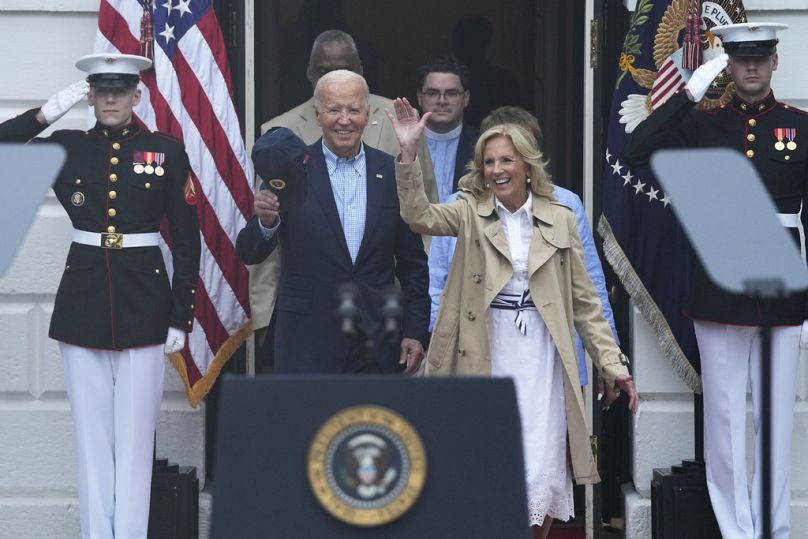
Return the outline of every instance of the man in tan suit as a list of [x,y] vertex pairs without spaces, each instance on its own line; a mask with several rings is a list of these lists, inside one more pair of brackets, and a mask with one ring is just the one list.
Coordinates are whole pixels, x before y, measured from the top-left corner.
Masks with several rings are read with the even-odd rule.
[[[318,35],[313,44],[307,69],[307,77],[314,88],[318,80],[328,72],[343,69],[363,75],[363,66],[355,42],[349,34],[339,30],[327,30]],[[270,323],[275,304],[280,273],[280,248],[278,248],[263,262],[251,267],[250,278],[250,302],[253,327],[256,333],[257,347],[264,357],[266,330]],[[392,100],[370,93],[369,104],[369,119],[362,136],[363,143],[394,156],[399,153],[399,145],[390,123],[385,114],[385,108],[393,110]],[[324,135],[321,126],[317,123],[314,107],[314,100],[311,96],[307,101],[261,125],[262,134],[274,127],[285,127],[290,129],[308,145],[313,143]],[[437,188],[433,182],[425,181],[429,199],[437,202]],[[428,238],[424,238],[425,247],[428,251]]]

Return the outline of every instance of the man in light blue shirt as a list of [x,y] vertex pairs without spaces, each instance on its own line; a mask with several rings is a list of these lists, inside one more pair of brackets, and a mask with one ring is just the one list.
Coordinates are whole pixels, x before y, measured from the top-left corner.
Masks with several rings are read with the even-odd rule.
[[[315,115],[323,137],[307,147],[297,138],[306,178],[307,194],[299,205],[282,206],[280,197],[268,189],[259,189],[254,198],[255,214],[237,236],[236,251],[245,264],[258,264],[280,248],[280,275],[275,304],[276,325],[273,337],[276,373],[417,373],[427,338],[429,303],[427,295],[428,277],[426,255],[420,236],[414,233],[400,217],[392,156],[364,144],[361,138],[369,117],[369,90],[362,76],[347,70],[331,71],[318,80],[314,93]],[[401,327],[388,339],[373,338],[374,329],[382,324],[386,290],[393,289],[396,279],[401,287]],[[349,338],[336,314],[341,302],[339,291],[347,284],[352,288],[359,332],[368,332],[373,349],[366,348],[365,339]],[[296,137],[288,130],[270,131],[257,142],[253,152],[270,149],[276,137]]]
[[418,80],[417,93],[418,102],[423,113],[431,113],[424,130],[424,137],[428,151],[419,156],[425,177],[425,182],[434,177],[439,202],[445,202],[448,197],[457,190],[457,182],[465,172],[465,166],[473,157],[474,146],[479,134],[474,127],[464,123],[464,111],[470,100],[469,86],[470,75],[467,67],[451,55],[435,55],[417,69]]

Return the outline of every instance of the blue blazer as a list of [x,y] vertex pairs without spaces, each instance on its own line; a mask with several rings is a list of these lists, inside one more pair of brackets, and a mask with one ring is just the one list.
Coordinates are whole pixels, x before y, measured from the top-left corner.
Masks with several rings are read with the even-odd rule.
[[367,207],[365,232],[355,263],[351,260],[333,195],[320,140],[309,146],[310,158],[307,165],[308,194],[303,206],[281,213],[279,229],[270,240],[264,240],[257,217],[253,216],[237,237],[236,247],[239,256],[247,264],[255,264],[264,260],[277,246],[281,246],[281,273],[275,312],[275,373],[399,372],[402,368],[397,364],[400,355],[399,338],[395,346],[378,345],[374,351],[375,364],[366,364],[358,351],[351,349],[350,341],[341,334],[336,312],[338,304],[337,291],[341,283],[354,282],[359,291],[358,305],[365,327],[377,323],[385,290],[394,285],[397,277],[402,293],[403,313],[401,337],[415,338],[426,346],[430,306],[427,259],[420,236],[409,229],[400,217],[393,157],[365,145],[367,173]]

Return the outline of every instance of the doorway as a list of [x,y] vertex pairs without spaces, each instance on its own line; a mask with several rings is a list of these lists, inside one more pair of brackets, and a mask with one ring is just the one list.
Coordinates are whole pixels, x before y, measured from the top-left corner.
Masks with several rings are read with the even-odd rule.
[[472,80],[470,104],[463,120],[477,127],[480,121],[491,109],[504,105],[519,105],[536,114],[545,133],[545,153],[549,156],[555,182],[580,194],[583,186],[582,146],[584,142],[582,123],[584,6],[580,2],[525,0],[438,2],[431,0],[412,0],[404,10],[398,2],[357,0],[272,0],[255,3],[256,84],[254,125],[258,134],[260,124],[310,98],[312,89],[305,73],[312,42],[321,31],[334,28],[348,32],[356,41],[371,92],[389,98],[406,97],[416,104],[416,68],[432,54],[452,52],[470,67]]
[[[472,73],[470,108],[466,112],[466,120],[475,124],[494,107],[517,104],[536,114],[544,131],[545,153],[549,158],[554,182],[582,195],[584,179],[583,149],[585,141],[583,109],[585,58],[585,3],[562,0],[474,0],[447,2],[414,0],[403,5],[387,0],[266,0],[254,2],[255,118],[242,118],[242,122],[251,122],[258,134],[262,123],[310,98],[312,88],[305,75],[311,44],[318,33],[334,28],[349,32],[357,44],[371,92],[390,98],[404,96],[415,102],[416,68],[432,54],[452,52],[470,65]],[[228,46],[234,81],[242,81],[250,68],[243,62],[244,0],[216,0],[216,8]],[[215,424],[208,423],[207,454],[212,455],[215,442]],[[586,505],[580,488],[575,503],[581,524]],[[208,403],[208,417],[216,417],[215,389]],[[244,95],[236,84],[237,110],[244,111]],[[228,371],[243,372],[244,360],[228,364]],[[213,470],[208,469],[208,477],[213,479]],[[595,516],[596,530],[600,522]]]

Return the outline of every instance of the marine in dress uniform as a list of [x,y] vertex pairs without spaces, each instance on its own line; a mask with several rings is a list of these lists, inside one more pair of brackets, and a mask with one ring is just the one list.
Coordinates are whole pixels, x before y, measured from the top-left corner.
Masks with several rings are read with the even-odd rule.
[[[68,394],[74,418],[79,469],[79,493],[82,536],[88,538],[145,538],[147,533],[154,434],[159,415],[165,368],[165,354],[181,350],[193,325],[193,306],[199,272],[200,242],[196,208],[186,200],[186,189],[192,189],[189,162],[183,144],[173,137],[144,129],[131,114],[141,95],[137,87],[140,71],[151,66],[151,60],[133,55],[100,54],[81,58],[75,65],[88,73],[89,97],[98,121],[90,131],[64,130],[30,141],[57,143],[67,149],[67,162],[52,187],[74,226],[73,237],[52,313],[49,336],[59,342],[64,362]],[[38,134],[87,94],[87,84],[78,83],[54,96],[40,109],[31,110],[0,125],[0,141],[25,141]],[[169,279],[158,242],[160,224],[166,217],[172,241],[173,277]]]
[[[808,192],[808,114],[776,100],[769,83],[778,63],[776,31],[787,26],[770,23],[743,23],[711,29],[720,38],[729,57],[717,58],[695,71],[686,91],[677,94],[634,130],[624,148],[623,157],[632,166],[646,163],[652,151],[664,147],[726,147],[735,149],[751,159],[780,213],[779,218],[799,246],[798,220]],[[758,538],[762,532],[761,494],[762,490],[760,431],[761,418],[760,333],[763,312],[761,303],[745,296],[727,293],[710,280],[699,261],[694,263],[691,288],[686,304],[686,314],[693,319],[701,357],[704,398],[705,458],[710,499],[724,538]],[[772,429],[773,538],[784,538],[789,536],[790,464],[794,401],[801,341],[808,341],[805,321],[808,317],[806,294],[797,294],[775,302],[771,309],[773,398]],[[730,103],[710,111],[695,110],[696,103],[725,65],[736,84],[736,93]],[[756,450],[751,504],[747,491],[745,435],[747,383],[752,384]],[[802,211],[803,228],[808,224],[808,212]]]

